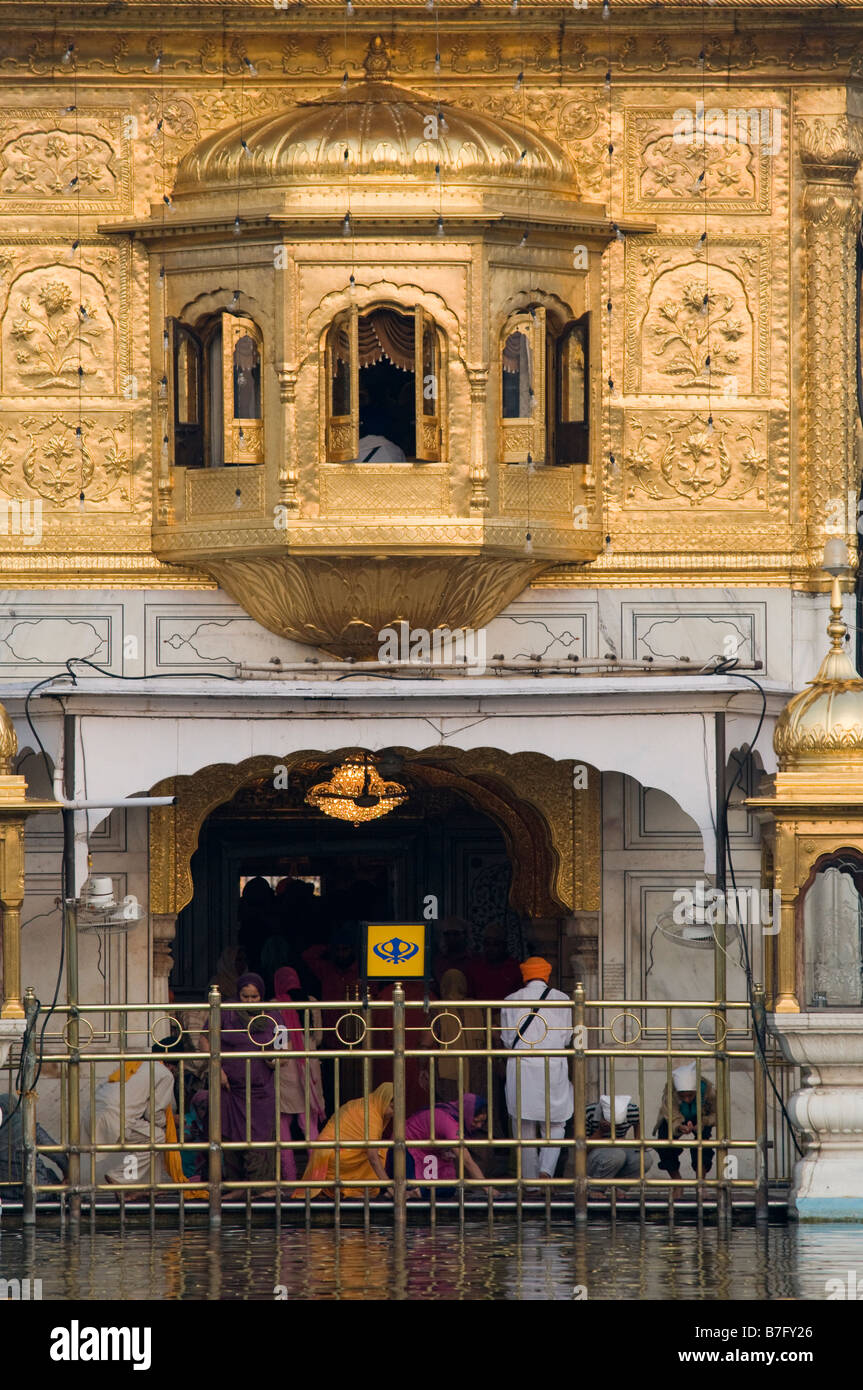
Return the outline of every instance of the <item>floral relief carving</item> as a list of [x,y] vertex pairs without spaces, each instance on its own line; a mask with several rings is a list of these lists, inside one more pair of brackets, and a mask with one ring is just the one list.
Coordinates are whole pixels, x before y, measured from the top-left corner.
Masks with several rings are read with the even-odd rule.
[[79,188],[82,196],[97,199],[112,199],[115,194],[117,179],[112,165],[113,152],[108,142],[93,135],[52,129],[47,131],[30,131],[16,136],[5,145],[0,153],[0,193],[9,196],[51,199],[64,194],[76,196]]
[[670,390],[745,396],[769,392],[771,363],[778,372],[781,358],[770,356],[768,328],[770,320],[771,265],[769,240],[755,236],[742,243],[734,239],[714,238],[709,265],[701,247],[693,244],[691,238],[677,233],[626,247],[626,339],[624,381],[625,391],[667,395]]
[[128,417],[101,419],[86,416],[73,420],[56,413],[49,416],[25,415],[18,424],[6,429],[0,437],[0,488],[9,495],[21,496],[23,482],[39,496],[59,508],[78,499],[80,492],[84,490],[87,502],[98,503],[115,494],[120,502],[130,502],[131,472],[130,422]]
[[315,42],[314,51],[318,61],[310,65],[295,61],[305,52],[305,47],[297,39],[291,38],[283,46],[281,52],[283,73],[294,75],[306,74],[325,75],[331,71],[335,62],[332,49],[332,40],[322,36]]
[[[610,57],[615,70],[647,75],[671,71],[696,72],[701,68],[723,75],[730,70],[823,73],[859,74],[861,59],[859,35],[848,17],[844,30],[832,24],[816,29],[800,29],[791,0],[775,0],[766,8],[789,11],[789,18],[757,35],[739,29],[701,35],[698,25],[681,27],[679,32],[657,33],[651,24],[610,41],[605,32],[588,33],[574,25],[563,26],[559,39],[531,41],[528,48],[518,26],[491,26],[482,10],[476,14],[477,29],[440,38],[441,62],[444,71],[495,73],[521,62],[528,72],[573,73],[592,67],[602,75]],[[53,32],[32,37],[32,25],[8,30],[2,63],[6,72],[17,70],[39,76],[65,77],[72,73],[153,75],[157,56],[163,73],[235,78],[244,75],[241,59],[246,55],[263,74],[274,70],[275,48],[271,34],[229,38],[190,22],[172,31],[170,41],[146,30],[94,33],[79,25],[75,31],[54,27]],[[285,43],[286,57],[297,56],[301,61],[284,69],[291,75],[361,69],[367,36],[350,32],[343,43],[305,33]],[[416,46],[423,56],[393,66],[400,72],[419,72],[434,65],[435,35],[423,34]],[[398,0],[393,9],[409,11],[416,0]],[[191,0],[174,8],[194,12]],[[399,35],[399,51],[413,46]]]
[[630,442],[623,455],[626,501],[635,503],[644,498],[664,503],[681,498],[695,508],[712,498],[726,503],[749,499],[751,505],[763,505],[766,501],[767,450],[764,421],[759,417],[742,417],[738,415],[714,415],[712,429],[707,412],[697,412],[684,418],[672,413],[646,418],[632,418],[627,421],[627,432]]
[[132,207],[131,169],[132,139],[127,108],[79,107],[74,115],[58,116],[57,108],[7,108],[0,111],[0,211],[5,213],[29,211],[48,214],[123,211]]
[[[707,197],[711,211],[733,213],[766,213],[770,211],[771,177],[776,154],[766,141],[777,130],[781,115],[777,109],[770,110],[766,129],[757,124],[751,142],[742,136],[736,115],[731,126],[731,101],[717,105],[718,115],[711,124],[712,105],[708,104],[699,138],[692,115],[691,139],[682,138],[690,128],[670,110],[628,109],[625,116],[625,202],[628,211],[649,211],[702,212]],[[734,108],[745,131],[752,135],[741,106]],[[760,109],[763,104],[751,98],[745,108]],[[681,102],[681,109],[689,112],[690,98]]]
[[659,302],[656,307],[656,319],[650,329],[657,351],[657,359],[662,359],[661,372],[677,379],[681,385],[706,387],[718,377],[734,374],[740,361],[740,353],[736,345],[745,335],[745,328],[740,318],[734,314],[735,300],[731,295],[710,289],[706,278],[701,281],[693,278],[685,281],[678,294]]
[[[196,109],[190,101],[175,94],[157,96],[153,94],[145,110],[145,119],[149,132],[146,138],[148,159],[156,179],[167,186],[171,183],[179,160],[201,137]],[[156,196],[154,188],[149,196]]]
[[32,271],[21,275],[11,288],[3,321],[3,392],[22,387],[33,393],[52,394],[57,390],[81,390],[87,394],[110,394],[113,389],[114,322],[107,308],[105,289],[92,273],[55,266],[43,271]]
[[521,126],[525,119],[538,132],[549,131],[564,148],[575,169],[575,190],[586,196],[603,197],[608,173],[608,136],[604,124],[606,117],[597,103],[575,98],[561,103],[559,89],[536,88],[523,95],[509,91],[499,93],[462,91],[453,98],[459,106],[497,116]]
[[834,159],[843,162],[854,163],[863,158],[863,123],[858,119],[850,118],[845,112],[829,116],[801,117],[795,122],[803,156],[829,164]]
[[[641,200],[672,201],[721,196],[743,199],[751,197],[755,191],[755,175],[752,169],[756,150],[737,141],[724,143],[721,147],[680,142],[666,133],[645,145],[639,191]],[[703,172],[704,178],[695,186]]]

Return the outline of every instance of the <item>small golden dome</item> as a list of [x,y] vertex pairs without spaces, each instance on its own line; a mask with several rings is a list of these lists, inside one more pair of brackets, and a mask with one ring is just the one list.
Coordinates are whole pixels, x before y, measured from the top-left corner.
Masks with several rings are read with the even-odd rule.
[[336,185],[342,205],[349,182],[358,177],[366,189],[374,182],[382,189],[403,183],[432,190],[479,184],[539,189],[575,198],[578,186],[573,166],[560,144],[540,133],[438,101],[435,97],[401,87],[388,81],[389,61],[382,40],[374,39],[365,60],[366,76],[315,100],[300,102],[291,109],[215,132],[187,154],[178,166],[174,197],[200,197],[230,189],[257,203],[264,192],[288,185],[294,193],[304,186]]
[[774,747],[783,770],[803,761],[820,760],[836,755],[847,761],[849,754],[863,754],[863,682],[844,648],[846,628],[841,616],[841,608],[833,603],[831,620],[827,630],[832,640],[831,647],[816,676],[803,691],[794,696],[782,711],[774,731]]

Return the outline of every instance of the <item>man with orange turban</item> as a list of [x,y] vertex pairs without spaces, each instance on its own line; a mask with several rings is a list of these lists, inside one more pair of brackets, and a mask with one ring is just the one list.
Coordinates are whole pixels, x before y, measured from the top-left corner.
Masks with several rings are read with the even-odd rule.
[[513,1054],[507,1062],[506,1098],[513,1134],[525,1139],[543,1138],[542,1147],[522,1147],[522,1176],[528,1182],[553,1177],[560,1152],[560,1147],[549,1147],[551,1141],[563,1139],[566,1121],[573,1115],[573,1094],[567,1058],[530,1055],[536,1051],[547,1052],[567,1049],[573,1033],[572,1003],[564,993],[550,988],[551,964],[541,957],[531,956],[520,966],[524,986],[508,996],[501,1017],[501,1041]]

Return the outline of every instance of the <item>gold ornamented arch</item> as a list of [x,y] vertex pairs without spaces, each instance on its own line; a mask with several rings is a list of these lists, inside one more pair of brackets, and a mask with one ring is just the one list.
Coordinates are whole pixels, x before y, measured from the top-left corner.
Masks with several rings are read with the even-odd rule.
[[[401,749],[412,777],[423,785],[455,791],[492,819],[502,832],[513,866],[512,902],[517,909],[533,917],[551,917],[599,910],[600,860],[600,773],[589,767],[586,789],[573,788],[573,763],[530,752],[510,754],[491,748],[472,750],[437,748],[419,751]],[[177,805],[150,810],[150,912],[155,916],[175,916],[193,897],[191,861],[206,817],[234,797],[241,788],[256,779],[272,777],[274,766],[292,767],[311,758],[329,762],[347,751],[300,750],[284,757],[263,754],[237,763],[212,764],[189,775],[163,779],[150,790],[152,795],[176,795]]]

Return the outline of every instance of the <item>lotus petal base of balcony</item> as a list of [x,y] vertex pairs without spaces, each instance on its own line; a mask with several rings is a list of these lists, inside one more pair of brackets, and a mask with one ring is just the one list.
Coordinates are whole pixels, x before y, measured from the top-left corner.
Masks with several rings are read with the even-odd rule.
[[381,645],[380,632],[403,621],[429,634],[436,629],[480,628],[496,617],[549,563],[480,556],[391,557],[299,557],[211,558],[203,567],[259,624],[279,635],[318,647],[339,658],[377,659]]

